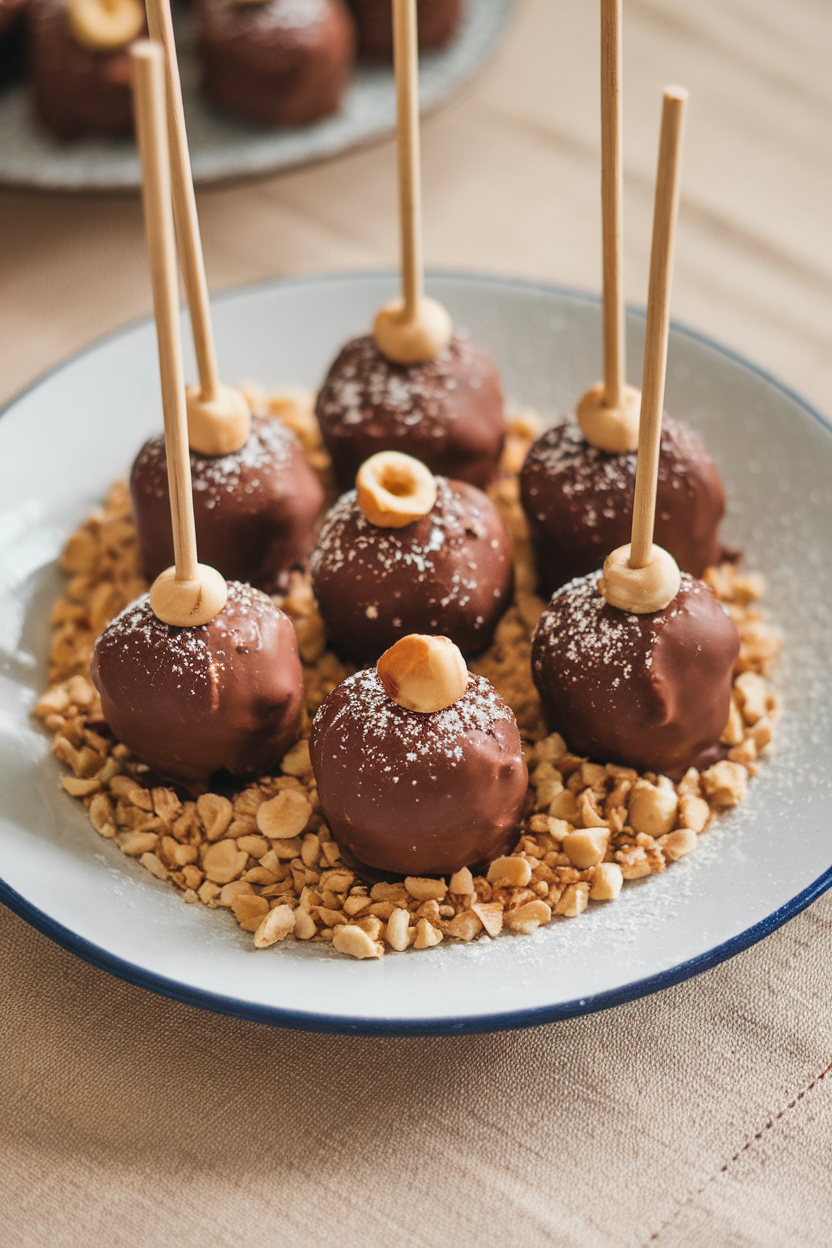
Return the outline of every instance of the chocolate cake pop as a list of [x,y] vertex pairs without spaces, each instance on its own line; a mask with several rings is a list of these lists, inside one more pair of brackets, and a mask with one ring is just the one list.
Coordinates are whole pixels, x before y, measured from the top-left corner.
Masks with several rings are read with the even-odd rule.
[[358,474],[358,489],[345,493],[328,514],[310,561],[313,588],[332,648],[359,663],[371,662],[401,637],[414,632],[446,635],[468,656],[485,648],[512,599],[513,571],[511,543],[504,521],[489,497],[469,484],[433,476],[423,464],[395,452],[382,452],[365,463]]
[[402,262],[402,295],[381,309],[375,319],[373,335],[348,342],[331,367],[318,398],[317,415],[339,489],[350,489],[361,462],[378,451],[395,450],[418,457],[434,471],[484,488],[496,471],[506,432],[502,394],[496,366],[485,353],[466,338],[454,334],[450,316],[440,303],[424,296],[421,251],[421,227],[416,0],[393,0],[394,42],[398,108],[399,190]]
[[486,678],[467,673],[460,653],[447,638],[408,636],[383,655],[376,668],[365,669],[347,678],[329,694],[313,721],[309,749],[323,813],[337,843],[361,866],[377,871],[409,875],[446,874],[493,859],[513,848],[527,784],[527,771],[518,730],[512,713]]
[[337,112],[347,87],[353,66],[355,34],[352,21],[343,0],[201,0],[198,7],[199,45],[203,67],[202,89],[212,102],[248,118],[274,126],[303,126]]
[[[389,58],[393,49],[393,33],[392,12],[390,0],[348,0],[357,25],[359,54],[371,58]],[[433,49],[444,47],[456,33],[462,13],[464,0],[417,0],[418,44],[420,49]]]
[[[625,381],[625,317],[622,264],[621,49],[621,0],[601,0],[601,70],[604,381],[593,385],[580,399],[575,415],[562,418],[531,447],[520,474],[521,498],[538,567],[540,592],[546,597],[565,582],[599,568],[607,552],[627,541],[631,524],[641,394]],[[661,448],[655,538],[674,556],[683,569],[698,577],[720,557],[718,529],[725,507],[725,495],[716,466],[705,446],[687,426],[666,416]]]
[[532,670],[549,730],[561,732],[574,752],[605,763],[612,762],[669,775],[681,774],[691,765],[707,765],[729,718],[734,664],[739,651],[739,635],[734,624],[707,584],[682,573],[679,591],[664,609],[640,614],[622,611],[609,604],[598,586],[602,573],[596,572],[573,581],[556,593],[541,615],[532,642]]
[[160,774],[198,788],[206,785],[213,773],[223,770],[242,778],[270,772],[297,738],[303,703],[303,679],[293,624],[263,592],[230,580],[225,607],[202,627],[172,627],[156,617],[148,593],[125,608],[96,641],[91,664],[91,677],[101,697],[103,715],[117,738]]
[[595,572],[571,582],[555,594],[540,618],[532,642],[532,672],[550,730],[563,732],[572,750],[596,759],[672,775],[679,774],[715,749],[729,716],[734,663],[740,650],[737,628],[706,584],[680,572],[672,555],[653,543],[669,321],[669,292],[678,191],[682,119],[686,95],[680,88],[667,88],[664,95],[645,345],[644,386],[641,405],[631,544],[616,549],[606,558],[602,578]]
[[220,768],[245,777],[272,768],[295,738],[303,703],[303,680],[293,626],[264,593],[234,581],[226,582],[215,569],[197,562],[179,326],[178,294],[166,129],[163,57],[159,43],[142,42],[132,48],[137,125],[144,176],[144,201],[160,359],[175,563],[155,579],[149,594],[127,607],[95,643],[90,671],[108,723],[119,739],[158,772],[198,789]]
[[[254,416],[247,442],[241,450],[224,456],[206,456],[190,450],[196,535],[202,557],[228,578],[246,581],[269,592],[284,591],[291,568],[304,567],[315,540],[314,525],[323,502],[323,490],[296,437],[279,420]],[[147,576],[152,579],[172,562],[173,550],[164,438],[159,436],[146,442],[134,463],[130,483],[140,551]]]
[[427,361],[406,365],[387,359],[372,336],[360,337],[348,343],[333,362],[317,400],[316,411],[325,445],[331,457],[339,490],[349,489],[362,462],[380,450],[396,450],[422,460],[432,471],[484,488],[495,474],[506,432],[502,393],[497,369],[490,357],[467,337],[454,335],[448,345]]
[[29,15],[29,59],[37,109],[43,121],[60,139],[72,139],[87,134],[120,135],[132,133],[133,125],[129,46],[145,29],[144,7],[138,0],[32,0]]
[[[599,569],[608,551],[627,542],[632,522],[636,461],[635,450],[612,454],[591,445],[583,435],[575,416],[567,416],[543,433],[530,449],[520,473],[521,499],[538,568],[540,591],[545,597],[571,579]],[[725,494],[717,468],[705,445],[684,423],[665,414],[662,425],[655,532],[657,542],[672,554],[682,569],[697,577],[720,560],[719,526],[725,510]]]
[[[264,417],[253,418],[244,394],[220,382],[212,327],[169,0],[147,0],[150,33],[165,47],[167,118],[171,139],[173,203],[200,383],[186,390],[188,434],[197,538],[204,558],[229,578],[249,582],[268,591],[284,590],[290,569],[304,565],[314,542],[313,526],[323,502],[323,491],[297,440],[282,424]],[[131,492],[141,554],[147,574],[153,578],[173,561],[173,540],[169,512],[164,438],[148,441],[132,466]]]

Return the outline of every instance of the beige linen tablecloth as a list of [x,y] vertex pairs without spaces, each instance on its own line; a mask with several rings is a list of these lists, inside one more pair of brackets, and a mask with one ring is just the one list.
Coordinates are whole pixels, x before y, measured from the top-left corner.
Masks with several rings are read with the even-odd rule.
[[[304,1035],[216,1017],[130,987],[64,953],[8,911],[1,911],[0,1242],[10,1248],[263,1244],[400,1246],[537,1245],[825,1245],[832,1242],[832,944],[832,901],[822,900],[763,943],[695,980],[603,1014],[521,1032],[447,1039],[362,1039]],[[824,0],[625,0],[627,296],[644,301],[661,85],[678,80],[691,90],[673,308],[675,316],[750,355],[826,410],[832,407],[830,74],[832,7]],[[600,281],[596,0],[527,0],[519,5],[507,43],[467,98],[424,126],[426,249],[431,264],[535,276],[596,289]],[[60,198],[4,192],[0,198],[0,399],[100,334],[150,310],[140,208],[135,198]],[[386,144],[285,176],[202,193],[200,205],[210,281],[217,289],[279,274],[394,264],[396,256],[392,146]]]

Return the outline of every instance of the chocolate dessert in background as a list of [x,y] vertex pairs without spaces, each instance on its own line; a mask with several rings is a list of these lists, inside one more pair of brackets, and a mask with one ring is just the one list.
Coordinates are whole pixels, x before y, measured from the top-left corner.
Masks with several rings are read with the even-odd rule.
[[[372,59],[392,58],[393,42],[392,9],[390,0],[348,0],[357,25],[359,54]],[[419,47],[426,50],[443,47],[453,38],[459,26],[465,0],[417,0],[417,19]]]
[[[529,450],[520,473],[521,499],[537,564],[541,595],[545,597],[572,579],[599,569],[609,552],[630,540],[637,451],[610,454],[587,443],[573,414],[567,416],[543,433]],[[720,475],[706,446],[684,422],[664,414],[656,502],[655,541],[675,558],[681,569],[699,578],[708,566],[719,564],[722,552],[718,531],[725,509],[725,494]]]
[[351,76],[355,52],[355,28],[344,0],[267,0],[263,3],[236,3],[232,0],[198,0],[198,49],[203,64],[202,91],[212,102],[235,113],[272,126],[304,126],[338,111]]
[[[295,435],[279,420],[255,415],[248,441],[240,451],[215,458],[192,451],[190,456],[197,541],[201,559],[229,579],[248,582],[270,593],[285,589],[290,569],[305,567],[315,540],[315,524],[323,503],[323,489]],[[146,442],[133,465],[130,486],[142,560],[150,581],[173,563],[173,544],[164,440],[161,435]]]
[[435,473],[484,488],[495,475],[506,433],[502,391],[498,371],[491,357],[464,335],[454,335],[449,346],[427,362],[408,365],[392,363],[379,350],[372,336],[367,335],[348,342],[332,364],[319,394],[316,409],[325,446],[331,457],[339,490],[351,489],[361,463],[381,450],[397,450],[421,460]]
[[0,0],[0,90],[20,77],[24,71],[26,15],[30,0]]
[[70,5],[64,0],[30,0],[29,18],[28,60],[37,109],[41,118],[57,137],[68,140],[88,134],[116,136],[131,134],[133,127],[133,107],[129,42],[141,34],[144,27],[143,8],[139,13],[130,38],[117,48],[96,47],[79,39],[70,22]]

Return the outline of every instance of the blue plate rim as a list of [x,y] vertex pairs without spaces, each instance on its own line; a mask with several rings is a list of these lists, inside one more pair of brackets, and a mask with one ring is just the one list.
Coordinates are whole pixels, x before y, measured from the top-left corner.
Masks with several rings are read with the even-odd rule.
[[[244,1002],[203,989],[191,988],[117,957],[65,927],[30,902],[0,878],[0,902],[61,947],[118,978],[173,1000],[228,1016],[298,1031],[373,1036],[431,1036],[467,1034],[522,1029],[602,1011],[657,992],[708,970],[763,939],[806,908],[832,886],[832,866],[798,894],[762,920],[719,945],[676,966],[615,989],[557,1004],[472,1017],[428,1018],[404,1022],[400,1019],[354,1019]],[[832,423],[793,389],[738,352],[693,329],[672,320],[673,331],[694,340],[754,373],[794,402],[832,435]],[[453,279],[514,287],[598,304],[601,297],[591,292],[533,279],[451,270],[427,270],[427,279]],[[364,270],[271,279],[226,290],[212,298],[215,303],[253,292],[338,281],[386,278],[397,279],[393,270]],[[137,319],[73,353],[31,382],[0,408],[0,418],[35,388],[84,356],[152,321],[150,315]],[[628,305],[628,311],[643,318],[645,309]]]

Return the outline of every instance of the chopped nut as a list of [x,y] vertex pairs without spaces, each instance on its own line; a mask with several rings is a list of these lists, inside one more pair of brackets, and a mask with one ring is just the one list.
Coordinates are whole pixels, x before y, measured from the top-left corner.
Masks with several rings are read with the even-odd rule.
[[472,873],[468,867],[463,867],[451,876],[448,888],[449,892],[457,896],[466,896],[474,894],[474,886]]
[[158,834],[146,832],[128,832],[121,835],[117,838],[121,851],[130,856],[139,856],[145,853],[154,851],[158,841]]
[[417,901],[438,900],[443,900],[447,893],[447,887],[444,881],[427,878],[413,877],[406,877],[404,884],[407,893]]
[[337,951],[359,959],[375,959],[381,957],[384,952],[384,945],[374,940],[364,931],[356,925],[349,924],[336,928],[333,933],[332,940],[333,946]]
[[308,940],[317,934],[317,927],[308,910],[300,906],[294,911],[295,919],[294,934],[297,939]]
[[536,928],[549,922],[552,912],[550,907],[541,900],[534,900],[508,910],[505,915],[505,925],[512,930],[525,934],[531,934]]
[[312,813],[312,807],[304,793],[298,790],[288,789],[278,792],[277,796],[262,803],[257,810],[257,825],[261,832],[271,839],[289,839],[300,835],[304,830]]
[[712,803],[717,807],[730,808],[740,803],[745,797],[747,785],[747,772],[742,765],[723,759],[705,771],[701,777],[703,790]]
[[359,914],[370,906],[371,902],[369,896],[359,895],[351,895],[344,899],[343,907],[344,913],[351,917]]
[[577,917],[587,908],[590,886],[586,883],[569,884],[554,909],[554,913],[568,917]]
[[61,776],[60,781],[61,785],[70,796],[77,797],[82,797],[97,792],[100,788],[100,783],[96,778],[88,779],[77,778],[74,776]]
[[531,880],[532,871],[529,863],[525,858],[510,856],[504,856],[494,860],[490,865],[487,875],[487,881],[496,887],[525,887]]
[[269,910],[269,903],[267,899],[253,894],[240,894],[231,902],[231,908],[237,921],[243,929],[254,932],[258,931],[265,915],[275,912]]
[[169,873],[155,853],[151,852],[144,852],[139,858],[140,863],[157,878],[161,880],[167,880],[169,877]]
[[660,838],[659,843],[666,858],[673,862],[686,855],[696,848],[698,842],[696,830],[688,828],[680,828]]
[[284,756],[281,762],[281,769],[285,774],[299,777],[311,774],[312,770],[308,740],[304,739],[298,741]]
[[487,934],[494,939],[502,929],[503,921],[503,906],[498,902],[476,902],[471,905],[470,909],[480,920]]
[[[449,922],[447,929],[447,934],[453,937],[467,942],[475,938],[483,929],[483,924],[479,916],[472,910],[464,910]],[[388,940],[389,938],[389,923],[388,925]]]
[[674,826],[678,805],[678,797],[672,785],[653,785],[641,779],[632,788],[629,803],[629,821],[634,830],[656,837],[670,831]]
[[233,902],[240,896],[245,895],[254,895],[251,883],[241,880],[236,880],[223,886],[219,893],[218,900],[219,905],[224,906],[232,906]]
[[196,805],[197,812],[203,824],[208,841],[215,841],[222,837],[231,822],[233,811],[231,803],[227,798],[213,793],[202,794],[197,800]]
[[248,856],[244,851],[238,850],[235,842],[231,840],[220,840],[208,845],[204,853],[202,865],[206,878],[217,884],[224,885],[240,876],[245,868]]
[[679,801],[679,817],[682,827],[692,830],[697,833],[703,832],[710,818],[710,808],[705,800],[691,794],[684,794]]
[[220,887],[210,881],[205,880],[197,891],[199,899],[203,904],[207,904],[213,901],[220,893]]
[[595,866],[604,858],[609,838],[609,831],[605,828],[590,828],[586,830],[577,830],[565,836],[562,841],[562,848],[572,865],[581,870],[587,869]]
[[416,933],[413,945],[414,949],[424,949],[433,947],[441,943],[443,936],[441,931],[431,925],[427,918],[421,918],[416,925]]
[[270,848],[269,843],[265,838],[255,835],[248,835],[237,838],[236,843],[239,850],[256,859],[261,860]]
[[[767,698],[768,692],[765,680],[758,674],[752,671],[745,671],[735,679],[734,686],[740,698],[743,717],[749,725],[754,725],[767,714]],[[728,744],[739,744],[733,741]]]
[[296,916],[290,906],[282,904],[269,911],[262,919],[254,932],[254,943],[257,948],[265,948],[284,939],[296,926]]
[[589,896],[591,900],[602,901],[608,901],[615,900],[620,893],[623,885],[623,876],[620,866],[614,863],[600,863],[593,871]]
[[394,908],[387,922],[386,940],[394,951],[403,951],[408,948],[410,941],[409,930],[410,916],[408,911],[400,908]]

